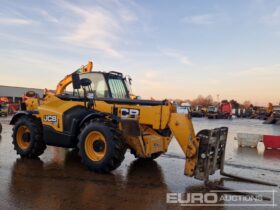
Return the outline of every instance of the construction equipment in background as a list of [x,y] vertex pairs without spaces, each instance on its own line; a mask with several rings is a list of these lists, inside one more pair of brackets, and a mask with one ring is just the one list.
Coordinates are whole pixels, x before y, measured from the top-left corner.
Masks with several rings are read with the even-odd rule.
[[195,105],[197,106],[192,106],[190,110],[190,113],[191,117],[196,117],[200,118],[205,116],[205,111],[201,105]]
[[177,113],[180,113],[189,114],[191,109],[191,105],[189,103],[185,102],[184,102],[179,105],[177,105]]
[[4,116],[7,117],[8,115],[8,105],[5,103],[1,103],[0,106],[0,116]]
[[280,105],[277,105],[273,106],[271,115],[267,118],[268,119],[264,121],[264,124],[273,124],[280,125]]
[[232,117],[232,107],[231,103],[226,100],[224,100],[224,102],[223,100],[219,106],[219,111],[221,115],[222,118],[225,119],[231,119]]
[[227,100],[223,100],[218,106],[209,106],[207,111],[206,115],[208,118],[209,119],[231,119],[232,117],[232,105]]
[[131,99],[126,79],[121,72],[92,72],[92,62],[87,67],[73,73],[60,82],[55,92],[47,91],[43,99],[33,103],[37,99],[31,98],[26,100],[26,109],[17,113],[10,122],[13,126],[13,140],[14,148],[21,157],[37,157],[44,153],[47,145],[69,148],[78,148],[80,157],[89,170],[105,173],[118,168],[124,159],[127,148],[136,158],[155,159],[167,152],[170,141],[174,135],[186,157],[184,174],[209,183],[209,176],[220,170],[224,173],[223,168],[228,129],[224,127],[211,130],[207,129],[200,131],[196,136],[190,115],[176,113],[176,106],[167,100],[160,101]]
[[272,103],[268,103],[267,112],[269,116],[273,113],[273,104]]
[[0,116],[4,116],[6,117],[8,116],[9,106],[9,101],[7,97],[0,97]]
[[9,99],[9,98],[5,96],[1,96],[0,99],[0,113],[5,116],[11,115],[14,114],[17,110],[18,112],[19,107],[17,103],[11,102],[13,101]]
[[217,119],[218,117],[218,107],[216,106],[208,106],[206,115],[208,119]]
[[250,117],[252,119],[267,120],[268,118],[271,114],[272,113],[269,113],[267,108],[263,107],[256,107],[255,106],[254,111]]

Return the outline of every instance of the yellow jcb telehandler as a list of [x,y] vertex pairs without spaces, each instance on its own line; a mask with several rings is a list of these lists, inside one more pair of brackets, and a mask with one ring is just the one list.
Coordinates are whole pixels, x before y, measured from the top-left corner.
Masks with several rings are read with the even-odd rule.
[[125,152],[128,148],[138,158],[155,159],[166,152],[173,135],[177,141],[186,157],[185,170],[185,175],[192,176],[197,179],[207,181],[210,175],[214,174],[217,170],[223,169],[223,165],[228,129],[224,127],[211,130],[203,130],[195,134],[190,116],[176,112],[176,107],[167,100],[162,101],[133,99],[129,88],[131,79],[118,72],[92,72],[92,61],[86,66],[82,67],[59,82],[54,93],[46,90],[43,99],[29,98],[25,101],[26,109],[16,113],[10,122],[13,126],[13,140],[14,148],[21,157],[36,157],[42,155],[47,145],[69,148],[78,148],[82,161],[90,170],[98,172],[109,172],[119,167],[124,159]]

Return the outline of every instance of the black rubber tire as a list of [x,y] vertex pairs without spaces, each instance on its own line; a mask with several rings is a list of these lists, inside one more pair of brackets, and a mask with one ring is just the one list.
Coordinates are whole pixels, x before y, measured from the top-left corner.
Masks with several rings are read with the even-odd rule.
[[[42,126],[40,122],[36,117],[30,116],[21,116],[16,122],[13,128],[13,133],[12,135],[14,148],[18,154],[22,157],[32,158],[37,157],[44,153],[45,148],[46,150],[46,145],[44,141],[43,142]],[[30,144],[27,149],[21,149],[17,142],[16,136],[18,129],[21,125],[25,125],[30,131]]]
[[2,132],[2,124],[0,122],[0,135]]
[[[122,140],[120,135],[117,129],[104,123],[103,121],[90,121],[83,126],[80,133],[78,137],[79,142],[78,143],[79,154],[82,160],[83,164],[85,164],[89,170],[100,173],[107,173],[119,167],[124,159],[126,150],[127,148],[125,144]],[[87,155],[85,151],[85,142],[87,135],[92,131],[97,131],[104,135],[107,147],[107,151],[105,155],[102,159],[98,161],[94,161],[90,159]]]

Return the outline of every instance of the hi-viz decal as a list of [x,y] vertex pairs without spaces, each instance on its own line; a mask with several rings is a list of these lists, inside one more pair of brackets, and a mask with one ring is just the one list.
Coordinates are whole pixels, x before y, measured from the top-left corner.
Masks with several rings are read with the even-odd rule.
[[45,122],[50,122],[54,123],[57,122],[57,116],[55,115],[45,115],[43,119]]
[[121,118],[138,118],[139,114],[140,114],[140,110],[138,109],[137,109],[121,108]]

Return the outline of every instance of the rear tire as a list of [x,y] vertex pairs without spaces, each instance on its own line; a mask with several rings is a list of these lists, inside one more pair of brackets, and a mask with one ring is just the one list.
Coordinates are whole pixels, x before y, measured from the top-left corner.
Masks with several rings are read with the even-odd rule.
[[79,141],[78,145],[79,153],[83,163],[87,166],[89,170],[102,173],[107,173],[119,167],[124,159],[124,157],[126,150],[126,146],[118,133],[117,129],[110,126],[101,121],[90,121],[81,129],[81,133],[78,137]]
[[12,134],[13,140],[14,148],[18,154],[22,157],[34,158],[39,156],[43,153],[46,148],[46,144],[43,140],[42,130],[42,126],[39,120],[36,118],[32,116],[22,116],[22,117],[18,119],[14,126],[13,131],[13,136]]

